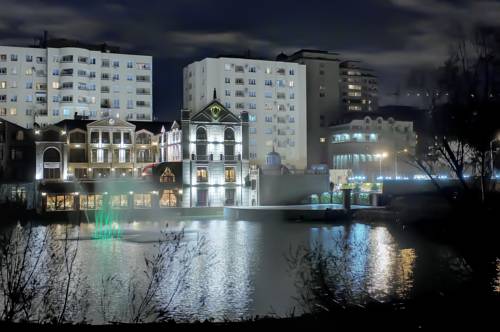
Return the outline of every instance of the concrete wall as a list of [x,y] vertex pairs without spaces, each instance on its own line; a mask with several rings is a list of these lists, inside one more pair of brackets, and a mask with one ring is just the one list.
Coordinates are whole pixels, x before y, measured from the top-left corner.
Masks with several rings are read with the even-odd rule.
[[301,175],[260,175],[259,183],[260,195],[260,205],[287,205],[300,204],[302,200],[311,194],[315,193],[318,194],[329,190],[329,174],[323,174],[319,175],[313,174],[305,174]]

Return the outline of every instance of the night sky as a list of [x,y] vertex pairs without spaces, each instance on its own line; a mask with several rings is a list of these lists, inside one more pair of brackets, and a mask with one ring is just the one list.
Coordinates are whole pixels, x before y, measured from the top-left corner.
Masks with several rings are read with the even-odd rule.
[[182,68],[193,61],[220,54],[241,53],[251,50],[252,54],[265,57],[274,56],[281,52],[290,53],[302,48],[321,49],[339,52],[345,57],[365,61],[366,65],[375,69],[379,78],[381,105],[390,101],[386,97],[404,81],[410,68],[438,66],[447,58],[450,48],[461,31],[468,31],[479,23],[500,27],[500,1],[474,0],[422,0],[292,1],[177,0],[107,1],[98,0],[72,1],[0,0],[0,45],[32,45],[34,36],[39,36],[47,29],[50,37],[76,39],[86,42],[103,43],[120,46],[123,52],[147,54],[154,56],[154,113],[162,119],[178,118],[178,111],[182,105]]

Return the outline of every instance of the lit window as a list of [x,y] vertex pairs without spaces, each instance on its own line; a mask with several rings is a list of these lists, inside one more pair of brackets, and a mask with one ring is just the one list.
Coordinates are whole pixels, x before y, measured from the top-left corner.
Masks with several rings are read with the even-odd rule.
[[236,176],[235,167],[226,167],[225,170],[225,182],[236,182]]
[[196,175],[197,173],[197,182],[201,182],[203,183],[208,182],[208,174],[207,167],[198,167],[197,170]]

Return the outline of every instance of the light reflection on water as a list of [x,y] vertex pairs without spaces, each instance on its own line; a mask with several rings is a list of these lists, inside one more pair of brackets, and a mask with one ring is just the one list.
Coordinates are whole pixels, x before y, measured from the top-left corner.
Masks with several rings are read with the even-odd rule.
[[[357,224],[336,226],[321,224],[268,221],[257,222],[218,220],[186,220],[182,221],[168,221],[168,230],[185,230],[185,242],[194,242],[202,236],[207,240],[207,251],[214,257],[202,256],[196,260],[187,278],[189,286],[176,296],[171,308],[175,319],[238,319],[249,316],[270,314],[285,315],[298,305],[294,299],[298,293],[284,256],[292,246],[321,244],[324,250],[342,258],[341,279],[342,287],[348,287],[354,302],[360,300],[364,294],[379,300],[411,297],[415,292],[424,291],[438,287],[452,287],[459,284],[460,280],[455,280],[447,267],[447,259],[454,256],[448,248],[406,239],[397,239],[386,227]],[[153,252],[154,246],[167,222],[144,222],[121,223],[122,239],[90,240],[95,225],[91,223],[81,225],[77,265],[88,283],[90,306],[88,317],[95,322],[101,321],[98,302],[103,291],[102,278],[113,275],[124,281],[140,277],[144,268],[144,256]],[[123,288],[111,292],[113,311],[118,318],[127,310],[127,291]],[[168,283],[164,285],[166,295],[172,284]],[[295,314],[301,313],[300,308],[295,308]],[[439,280],[434,279],[439,274]]]

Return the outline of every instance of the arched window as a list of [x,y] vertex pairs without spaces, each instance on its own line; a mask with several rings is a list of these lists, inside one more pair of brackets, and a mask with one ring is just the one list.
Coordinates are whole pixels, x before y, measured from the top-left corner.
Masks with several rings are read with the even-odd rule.
[[227,141],[234,141],[235,139],[235,134],[233,129],[231,128],[226,128],[224,132],[224,140]]
[[207,133],[205,128],[203,127],[198,127],[196,131],[196,140],[202,140],[206,141],[207,139]]
[[70,143],[85,143],[86,136],[85,133],[78,131],[74,132],[71,132],[70,135]]
[[46,162],[60,162],[60,155],[58,150],[54,148],[48,148],[44,153],[43,157],[43,161]]
[[16,140],[21,141],[25,140],[24,139],[24,132],[22,130],[18,130],[16,134]]
[[43,134],[43,140],[46,141],[62,141],[60,134],[60,132],[52,129],[48,129],[50,130],[46,130]]
[[61,172],[60,168],[61,164],[61,158],[60,154],[58,150],[54,148],[48,148],[43,155],[43,169],[44,179],[59,179]]
[[150,144],[151,142],[151,137],[149,134],[142,132],[144,133],[141,133],[137,134],[136,139],[136,144]]
[[175,175],[171,170],[169,167],[166,167],[160,178],[160,182],[165,183],[175,183]]

